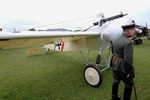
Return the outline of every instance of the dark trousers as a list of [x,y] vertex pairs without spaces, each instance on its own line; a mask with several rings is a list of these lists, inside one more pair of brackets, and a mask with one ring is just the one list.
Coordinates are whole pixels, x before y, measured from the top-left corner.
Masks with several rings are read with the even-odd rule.
[[[112,93],[112,97],[117,98],[118,96],[118,89],[120,81],[122,80],[125,86],[124,85],[124,89],[123,100],[130,100],[132,91],[133,81],[132,80],[127,78],[127,74],[123,74],[122,72],[114,71],[113,69],[113,78]],[[113,100],[115,100],[114,98]]]

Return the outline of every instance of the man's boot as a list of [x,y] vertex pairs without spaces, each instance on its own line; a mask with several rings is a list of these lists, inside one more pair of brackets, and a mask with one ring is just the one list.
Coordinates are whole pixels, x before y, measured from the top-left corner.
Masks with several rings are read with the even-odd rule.
[[118,85],[119,87],[118,83],[113,83],[112,90],[112,100],[120,100],[120,96],[118,96]]
[[132,87],[130,88],[125,87],[123,96],[123,100],[130,100],[132,91]]

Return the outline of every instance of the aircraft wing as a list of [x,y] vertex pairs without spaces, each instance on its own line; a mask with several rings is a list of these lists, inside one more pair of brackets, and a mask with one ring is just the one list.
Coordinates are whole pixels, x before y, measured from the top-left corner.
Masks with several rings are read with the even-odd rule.
[[97,32],[90,31],[80,32],[69,32],[55,31],[53,32],[52,30],[51,32],[47,31],[23,31],[18,33],[8,32],[0,32],[0,40],[14,39],[18,39],[22,38],[20,39],[31,38],[44,38],[51,37],[49,38],[58,37],[66,37],[81,36],[95,36],[100,34]]
[[[99,32],[95,31],[89,31],[81,32],[83,31],[78,32],[74,32],[66,31],[68,32],[58,31],[23,31],[18,33],[8,32],[0,32],[0,48],[13,48],[18,47],[31,46],[35,46],[47,44],[56,42],[60,40],[63,40],[66,45],[67,43],[66,49],[64,49],[68,51],[72,50],[76,50],[77,49],[76,45],[82,45],[78,47],[83,47],[83,45],[86,49],[87,45],[85,47],[85,45],[88,41],[86,40],[92,40],[87,44],[91,44],[94,38],[98,38]],[[93,42],[99,43],[98,40],[100,39],[94,39],[95,41]],[[92,46],[94,45],[90,45]],[[91,47],[93,48],[95,47]]]

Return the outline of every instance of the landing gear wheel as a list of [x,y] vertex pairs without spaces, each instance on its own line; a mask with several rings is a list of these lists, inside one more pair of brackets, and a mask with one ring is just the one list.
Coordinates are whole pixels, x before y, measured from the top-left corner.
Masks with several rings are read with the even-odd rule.
[[87,84],[93,87],[98,87],[102,84],[103,78],[103,77],[100,70],[96,67],[93,65],[89,65],[84,69],[84,73],[83,73],[85,81],[87,82]]

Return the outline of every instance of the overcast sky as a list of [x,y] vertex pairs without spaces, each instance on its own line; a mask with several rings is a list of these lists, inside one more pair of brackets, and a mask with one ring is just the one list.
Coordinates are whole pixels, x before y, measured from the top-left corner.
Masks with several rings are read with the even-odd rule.
[[88,16],[90,16],[101,13],[104,13],[105,17],[106,17],[118,14],[122,11],[123,13],[127,13],[133,18],[137,21],[138,24],[140,24],[144,25],[146,21],[150,26],[150,5],[149,0],[0,0],[0,27],[7,28],[15,28],[19,29],[26,28],[38,25],[44,25],[54,23],[61,21],[82,18]]

